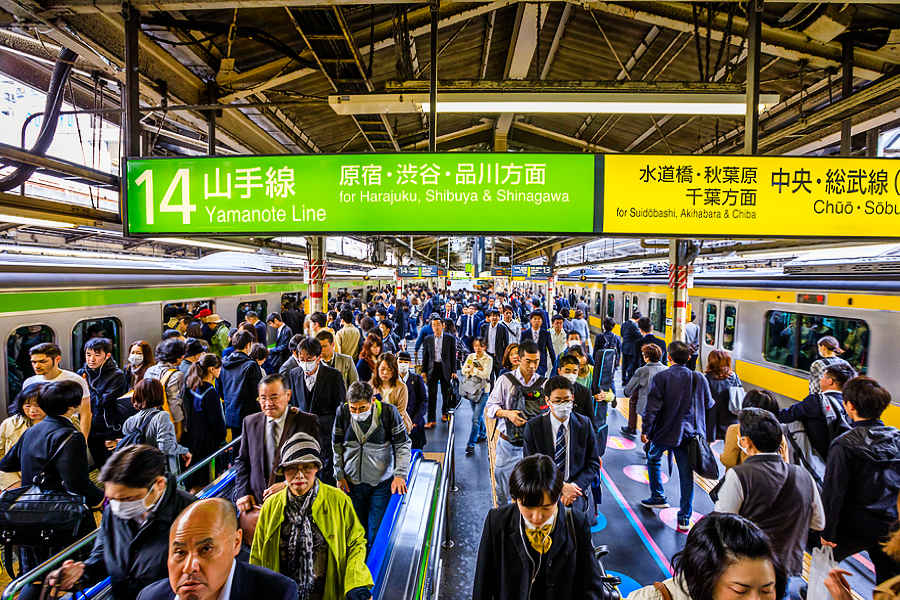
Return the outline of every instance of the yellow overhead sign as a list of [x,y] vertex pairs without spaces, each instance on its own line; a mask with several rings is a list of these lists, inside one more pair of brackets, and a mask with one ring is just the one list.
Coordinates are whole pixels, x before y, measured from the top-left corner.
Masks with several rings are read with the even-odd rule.
[[621,155],[607,154],[603,156],[602,229],[604,234],[678,236],[753,237],[897,237],[900,230],[900,162],[887,159],[735,156]]

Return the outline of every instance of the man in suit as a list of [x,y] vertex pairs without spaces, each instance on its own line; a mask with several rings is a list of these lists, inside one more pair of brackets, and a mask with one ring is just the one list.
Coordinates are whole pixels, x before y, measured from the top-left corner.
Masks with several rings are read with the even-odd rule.
[[659,347],[661,351],[661,359],[660,361],[662,365],[667,365],[667,360],[666,345],[665,341],[657,337],[652,334],[652,325],[649,317],[643,317],[638,320],[638,326],[642,336],[638,344],[638,350],[646,344],[651,343]]
[[298,586],[292,579],[278,573],[237,560],[242,544],[242,536],[233,506],[224,498],[212,498],[194,502],[184,510],[175,521],[170,530],[167,566],[169,576],[144,588],[138,596],[138,600],[240,600],[256,597],[272,600],[297,600]]
[[[290,371],[299,366],[296,357],[297,347],[304,338],[304,336],[300,334],[295,334],[290,338],[289,345],[290,357],[284,362],[278,370],[279,375],[280,373],[287,381]],[[298,398],[293,398],[293,405],[298,406],[297,402]]]
[[500,323],[500,312],[495,308],[490,308],[487,314],[487,321],[481,325],[479,335],[483,339],[487,342],[486,352],[492,357],[493,365],[492,365],[494,376],[498,375],[502,365],[502,358],[509,343],[510,333],[509,329]]
[[295,433],[302,431],[315,436],[319,435],[319,423],[315,416],[288,406],[292,391],[286,387],[282,375],[274,374],[268,376],[260,382],[258,399],[262,412],[249,415],[243,420],[241,444],[236,465],[235,493],[236,505],[242,512],[249,512],[256,506],[262,504],[265,498],[283,488],[283,483],[275,483],[273,472],[282,444]]
[[548,356],[555,361],[555,356],[549,331],[542,327],[543,320],[542,311],[538,310],[531,311],[529,319],[530,327],[523,329],[520,336],[520,343],[527,340],[532,341],[538,346],[540,358],[539,366],[537,371],[539,375],[544,376],[548,368]]
[[470,303],[464,310],[457,323],[457,331],[468,350],[473,351],[472,342],[474,338],[478,335],[482,322],[476,313],[476,306]]
[[266,324],[260,320],[258,314],[254,311],[248,311],[245,315],[245,320],[253,326],[256,333],[257,342],[268,346],[267,339],[268,330]]
[[439,314],[433,313],[430,318],[433,334],[426,337],[423,343],[423,377],[426,381],[428,389],[428,421],[424,427],[429,430],[436,425],[436,409],[438,384],[440,383],[442,402],[442,420],[448,420],[447,414],[453,403],[450,380],[457,377],[458,365],[455,340],[453,336],[444,332],[444,322]]
[[322,359],[322,347],[318,339],[311,336],[303,339],[298,346],[297,358],[300,366],[292,370],[289,377],[289,385],[292,390],[303,390],[303,403],[300,408],[316,416],[319,423],[319,441],[323,456],[323,467],[320,473],[320,480],[334,486],[333,467],[333,455],[331,437],[337,410],[345,401],[346,387],[340,372],[324,363]]
[[320,330],[315,337],[319,342],[322,348],[321,355],[324,364],[339,371],[347,388],[354,382],[358,380],[358,374],[354,363],[349,355],[336,353],[334,343],[334,336],[329,330]]
[[545,389],[548,394],[550,412],[529,421],[524,431],[524,456],[542,454],[552,457],[556,466],[563,474],[564,482],[561,499],[562,503],[587,514],[590,524],[594,521],[594,503],[590,487],[599,474],[601,465],[597,447],[597,440],[590,420],[574,411],[574,386],[565,376],[555,376],[547,382]]
[[269,359],[272,369],[277,371],[288,358],[290,354],[289,345],[294,332],[283,322],[281,313],[270,313],[267,318],[267,324],[275,330],[276,334],[275,346],[269,350]]
[[444,306],[443,311],[443,318],[452,320],[455,322],[457,321],[460,315],[457,309],[456,302],[452,299],[448,299]]
[[639,367],[640,357],[640,340],[642,336],[638,327],[637,321],[643,315],[638,311],[634,311],[631,318],[625,321],[621,326],[622,344],[622,382],[624,386],[627,383],[634,371]]

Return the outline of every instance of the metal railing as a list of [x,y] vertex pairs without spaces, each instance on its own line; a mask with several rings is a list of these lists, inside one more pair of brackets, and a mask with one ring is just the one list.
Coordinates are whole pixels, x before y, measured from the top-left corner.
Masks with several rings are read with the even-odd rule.
[[[13,600],[26,586],[44,579],[47,575],[64,561],[71,558],[93,543],[99,532],[99,528],[52,556],[31,570],[10,582],[4,590],[0,600]],[[183,488],[186,479],[205,468],[210,468],[210,478],[212,482],[200,493],[204,497],[212,497],[227,486],[234,477],[233,471],[230,475],[226,474],[217,480],[214,473],[215,469],[216,458],[228,455],[233,459],[234,451],[238,446],[242,438],[238,437],[178,476],[176,482],[178,486]],[[105,588],[109,581],[105,580],[74,596],[78,598],[92,598],[94,594]]]
[[423,598],[427,600],[438,600],[443,566],[442,552],[443,548],[452,548],[454,543],[450,536],[449,524],[450,500],[450,492],[457,491],[455,480],[455,410],[450,410],[449,433],[444,457],[441,468],[441,479],[434,526],[430,542],[430,551],[428,559],[428,567],[426,571],[426,580],[423,586]]

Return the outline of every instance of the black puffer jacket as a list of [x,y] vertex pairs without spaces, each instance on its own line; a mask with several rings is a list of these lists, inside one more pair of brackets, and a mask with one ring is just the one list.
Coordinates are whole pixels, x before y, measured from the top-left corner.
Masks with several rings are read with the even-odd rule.
[[111,577],[112,595],[116,600],[134,600],[142,589],[157,580],[168,577],[167,562],[170,526],[181,511],[195,500],[193,496],[177,488],[174,476],[169,475],[166,489],[158,507],[142,525],[134,530],[132,522],[114,516],[108,506],[104,509],[101,525],[90,556],[85,562],[85,577],[94,584],[107,576]]
[[900,430],[884,425],[879,419],[854,422],[853,428],[833,441],[829,450],[822,497],[826,516],[826,526],[821,537],[838,544],[836,555],[838,560],[874,544],[888,533],[897,520],[897,498],[900,491]]
[[258,400],[258,385],[262,377],[258,364],[246,354],[236,350],[223,359],[223,363],[220,378],[225,406],[225,415],[226,425],[233,428],[240,427],[244,417],[260,411]]
[[129,414],[130,401],[116,402],[128,390],[124,373],[119,367],[114,359],[110,357],[97,369],[91,369],[86,366],[79,370],[78,374],[84,377],[89,387],[90,391],[92,418],[90,435],[104,435],[120,430],[124,420],[136,412],[132,409]]

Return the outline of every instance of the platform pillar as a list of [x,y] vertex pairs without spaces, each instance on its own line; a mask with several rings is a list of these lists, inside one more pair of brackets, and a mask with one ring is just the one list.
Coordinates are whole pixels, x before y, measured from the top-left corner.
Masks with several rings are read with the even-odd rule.
[[324,291],[326,271],[326,247],[325,238],[321,236],[309,236],[307,240],[309,259],[308,265],[309,273],[308,279],[309,283],[309,310],[311,315],[314,312],[325,312],[326,301],[324,297]]
[[127,3],[123,9],[124,35],[125,83],[123,90],[124,121],[123,136],[123,156],[128,157],[141,156],[141,148],[139,92],[139,66],[138,57],[139,49],[140,15],[139,11]]
[[694,261],[699,254],[700,247],[697,242],[690,240],[670,240],[669,286],[672,290],[673,307],[672,318],[672,341],[685,341],[685,326],[688,319],[687,309],[689,300],[688,291]]

